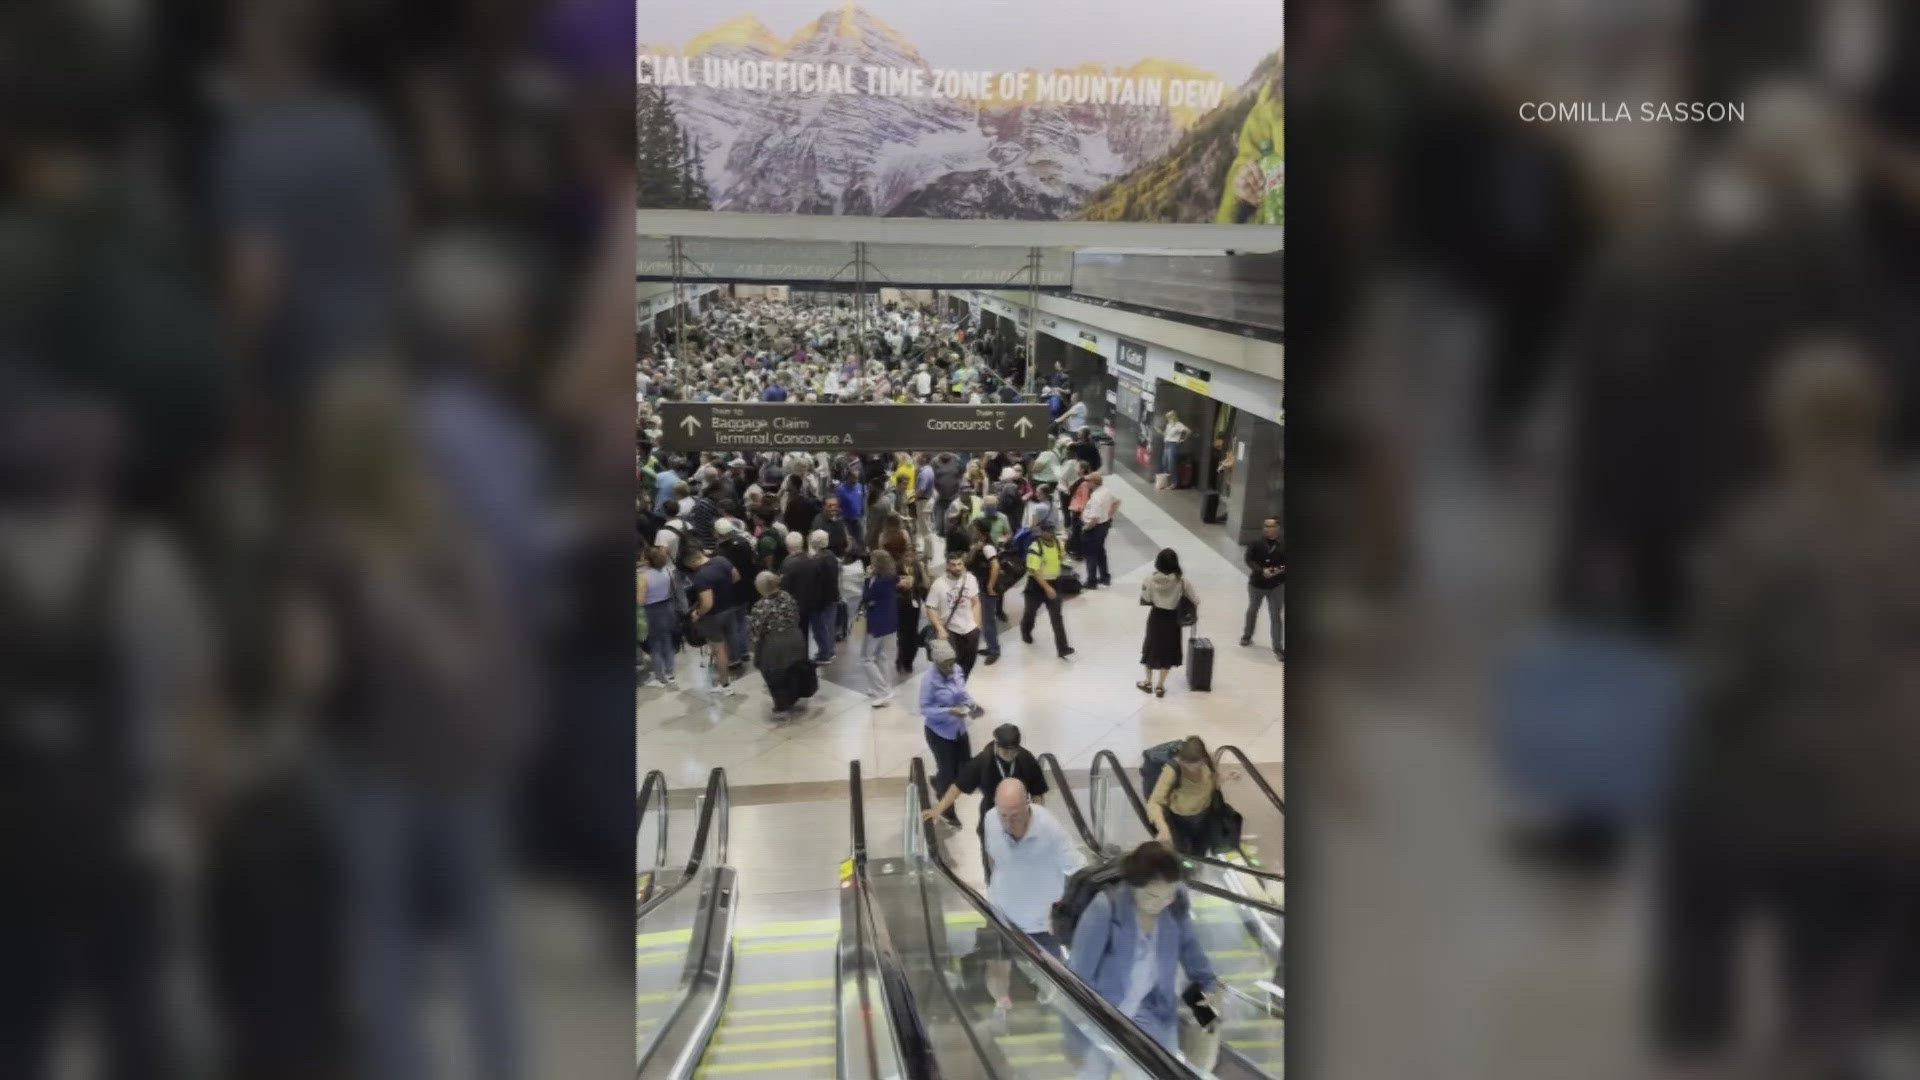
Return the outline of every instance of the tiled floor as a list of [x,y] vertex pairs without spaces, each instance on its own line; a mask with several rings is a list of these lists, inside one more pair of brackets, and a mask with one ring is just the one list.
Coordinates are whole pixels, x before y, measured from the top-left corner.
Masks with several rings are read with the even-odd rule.
[[[988,712],[970,726],[977,749],[1003,721],[1020,724],[1028,749],[1053,752],[1067,769],[1084,768],[1098,749],[1111,749],[1128,762],[1146,746],[1189,734],[1241,747],[1254,762],[1277,763],[1283,759],[1282,666],[1267,649],[1264,620],[1251,648],[1237,646],[1245,605],[1245,571],[1225,554],[1214,536],[1197,536],[1197,493],[1149,494],[1131,477],[1110,480],[1123,502],[1109,546],[1115,585],[1068,601],[1064,614],[1075,655],[1065,662],[1055,657],[1043,614],[1033,647],[1021,644],[1014,624],[1004,628],[1000,663],[975,666],[971,689]],[[833,665],[822,670],[822,688],[799,720],[771,721],[769,699],[757,674],[745,676],[734,699],[713,699],[692,651],[681,653],[681,690],[644,689],[637,694],[637,755],[640,768],[660,768],[677,790],[697,786],[713,766],[723,766],[733,787],[845,780],[849,760],[859,760],[868,778],[904,778],[912,756],[926,754],[921,722],[911,708],[925,660],[889,708],[873,709],[858,690],[853,642],[847,642]],[[1161,547],[1174,547],[1201,597],[1200,633],[1213,639],[1218,654],[1213,692],[1187,691],[1182,668],[1172,673],[1166,699],[1149,698],[1135,688],[1146,611],[1138,605],[1138,588]],[[1180,497],[1196,501],[1190,527],[1156,502],[1181,510]],[[1023,601],[1015,595],[1007,601],[1008,614],[1017,622]]]

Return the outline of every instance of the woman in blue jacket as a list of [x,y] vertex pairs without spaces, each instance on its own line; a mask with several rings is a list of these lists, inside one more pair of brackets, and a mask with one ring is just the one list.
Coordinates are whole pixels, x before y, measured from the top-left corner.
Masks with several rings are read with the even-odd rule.
[[1185,967],[1187,981],[1212,989],[1219,982],[1193,931],[1189,896],[1183,885],[1180,859],[1158,841],[1148,841],[1123,858],[1122,881],[1094,898],[1077,920],[1068,965],[1072,971],[1164,1047],[1178,1052],[1179,969]]

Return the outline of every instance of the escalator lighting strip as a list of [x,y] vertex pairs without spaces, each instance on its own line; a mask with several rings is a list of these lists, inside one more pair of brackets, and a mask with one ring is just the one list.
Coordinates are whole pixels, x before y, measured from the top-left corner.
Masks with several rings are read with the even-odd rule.
[[734,934],[735,940],[746,940],[769,938],[811,936],[838,932],[841,924],[839,918],[814,920],[765,923],[737,929]]
[[838,941],[837,936],[811,939],[766,941],[734,946],[736,954],[746,955],[780,953],[824,951],[833,949]]
[[1057,1041],[1062,1040],[1065,1036],[1059,1031],[1001,1036],[995,1037],[995,1041],[1002,1044],[1016,1045]]

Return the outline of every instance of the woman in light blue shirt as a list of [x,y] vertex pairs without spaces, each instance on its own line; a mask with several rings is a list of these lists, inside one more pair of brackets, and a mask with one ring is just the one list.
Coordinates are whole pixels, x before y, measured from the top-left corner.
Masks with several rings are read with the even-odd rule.
[[646,645],[652,666],[649,678],[641,686],[656,685],[668,688],[675,688],[674,673],[675,650],[672,638],[678,623],[678,616],[673,603],[673,584],[664,549],[650,545],[645,552],[646,566],[640,570],[637,600],[646,614],[647,624]]
[[1188,981],[1210,988],[1219,982],[1193,930],[1189,897],[1183,885],[1180,858],[1158,841],[1148,841],[1127,855],[1122,862],[1122,881],[1094,898],[1078,919],[1070,951],[1069,968],[1164,1047],[1178,1052],[1179,970],[1184,967]]

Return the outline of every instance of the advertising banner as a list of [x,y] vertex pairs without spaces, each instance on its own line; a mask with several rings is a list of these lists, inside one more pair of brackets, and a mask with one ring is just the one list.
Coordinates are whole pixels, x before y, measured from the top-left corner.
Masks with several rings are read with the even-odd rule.
[[1177,12],[1092,0],[975,9],[927,0],[874,0],[825,8],[820,0],[739,0],[729,18],[727,0],[715,5],[647,5],[641,13],[636,64],[637,202],[641,209],[976,219],[1282,223],[1281,5],[1267,0],[1215,0]]

